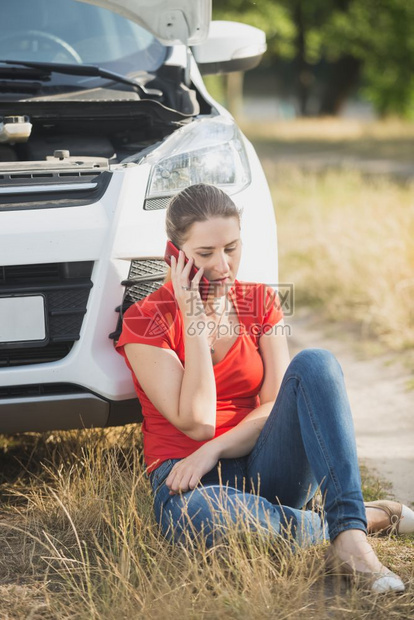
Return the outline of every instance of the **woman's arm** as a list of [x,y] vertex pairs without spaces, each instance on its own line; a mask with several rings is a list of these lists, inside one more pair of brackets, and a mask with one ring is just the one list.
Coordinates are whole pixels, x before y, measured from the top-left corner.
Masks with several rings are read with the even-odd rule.
[[262,335],[259,341],[259,349],[263,359],[264,369],[264,378],[261,390],[259,395],[261,404],[247,415],[238,425],[221,435],[207,442],[192,454],[175,464],[166,481],[166,485],[170,488],[170,495],[195,488],[202,476],[212,469],[220,458],[235,458],[247,455],[251,452],[272,409],[289,362],[289,355],[286,336],[282,327],[284,321],[280,321],[277,325],[281,328],[275,329],[270,333]]
[[[185,368],[174,351],[145,344],[125,344],[125,353],[141,387],[156,409],[177,428],[191,438],[201,442],[214,437],[216,425],[216,389],[214,372],[207,340],[208,330],[199,330],[193,335],[194,330],[189,330],[190,325],[194,322],[195,314],[202,306],[198,285],[203,272],[202,268],[198,271],[191,284],[193,290],[187,290],[189,283],[188,278],[192,263],[191,259],[184,267],[184,254],[181,252],[177,263],[172,256],[171,272],[175,295],[180,308],[183,321],[183,331],[185,346]],[[204,314],[196,314],[197,323],[208,319]]]
[[236,426],[208,443],[213,444],[219,458],[235,458],[247,455],[253,448],[276,400],[282,381],[290,360],[286,336],[283,329],[284,325],[283,319],[268,333],[261,336],[259,342],[259,350],[263,359],[264,371],[264,378],[259,396],[261,405],[252,411]]
[[[125,353],[136,377],[143,390],[156,409],[173,425],[188,436],[198,441],[204,441],[212,438],[215,434],[216,398],[214,374],[211,378],[202,345],[198,346],[193,341],[191,346],[186,350],[186,360],[197,357],[197,367],[199,374],[196,381],[194,377],[194,364],[187,362],[184,369],[175,351],[144,344],[125,344]],[[207,353],[210,353],[206,344]]]

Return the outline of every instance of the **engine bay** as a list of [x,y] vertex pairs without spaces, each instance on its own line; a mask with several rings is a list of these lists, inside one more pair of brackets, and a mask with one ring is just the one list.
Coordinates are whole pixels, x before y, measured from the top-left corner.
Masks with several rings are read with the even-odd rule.
[[[181,113],[158,102],[149,100],[73,101],[39,101],[29,100],[10,103],[0,102],[0,163],[9,162],[41,162],[54,155],[55,151],[68,151],[71,157],[98,157],[107,159],[112,163],[118,163],[141,152],[155,143],[161,141],[184,123],[190,122],[194,115]],[[26,136],[16,136],[15,128],[20,126],[26,128]]]
[[[39,162],[53,156],[55,151],[69,151],[71,157],[104,157],[112,163],[119,163],[162,140],[183,124],[188,123],[201,112],[208,112],[212,110],[194,89],[184,84],[182,67],[164,65],[151,78],[150,82],[153,92],[158,89],[159,96],[143,98],[127,85],[112,84],[107,86],[84,89],[50,88],[42,85],[48,92],[27,94],[12,92],[9,82],[0,82],[0,162]],[[30,68],[18,67],[18,75],[25,74]],[[20,92],[24,86],[11,82]]]

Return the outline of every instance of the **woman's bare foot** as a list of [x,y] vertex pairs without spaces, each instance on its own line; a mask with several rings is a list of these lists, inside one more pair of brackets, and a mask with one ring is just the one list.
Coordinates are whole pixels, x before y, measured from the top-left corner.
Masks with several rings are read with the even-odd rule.
[[385,573],[389,571],[380,561],[368,541],[366,534],[361,530],[353,529],[341,532],[334,540],[332,544],[335,549],[336,554],[339,560],[350,565],[355,571],[366,572]]
[[388,592],[403,592],[405,588],[404,584],[400,578],[381,563],[368,541],[365,532],[361,530],[347,530],[342,532],[336,537],[327,551],[326,558],[328,569],[340,570],[340,574],[349,577],[354,577],[358,585],[369,589],[376,594]]

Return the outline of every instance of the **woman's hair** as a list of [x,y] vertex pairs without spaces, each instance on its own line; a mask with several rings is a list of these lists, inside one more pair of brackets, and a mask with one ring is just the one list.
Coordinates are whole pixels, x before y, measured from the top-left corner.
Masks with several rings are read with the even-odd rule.
[[168,238],[179,248],[184,244],[188,236],[191,226],[196,222],[206,221],[212,218],[223,217],[236,217],[240,224],[240,219],[241,213],[229,196],[220,189],[212,185],[199,183],[188,187],[183,190],[172,198],[168,206],[166,214],[166,230]]

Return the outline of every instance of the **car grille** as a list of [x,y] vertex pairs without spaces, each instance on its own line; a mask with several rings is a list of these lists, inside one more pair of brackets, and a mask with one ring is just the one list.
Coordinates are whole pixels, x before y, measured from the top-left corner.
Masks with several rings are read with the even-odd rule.
[[134,303],[142,299],[159,288],[164,282],[167,271],[167,266],[165,262],[162,258],[148,258],[146,259],[137,259],[132,261],[129,272],[128,279],[121,283],[125,288],[124,297],[121,306],[117,307],[115,311],[119,313],[116,330],[109,335],[112,340],[118,340],[122,330],[122,317],[124,312]]
[[36,172],[26,171],[19,173],[3,171],[0,161],[0,190],[1,202],[0,207],[1,211],[16,210],[27,210],[80,206],[96,203],[104,194],[110,182],[112,175],[109,171],[96,169],[92,170],[66,171],[48,171]]
[[42,294],[45,298],[45,306],[47,310],[48,338],[44,346],[33,346],[29,343],[17,343],[12,346],[7,343],[0,343],[0,367],[15,366],[52,362],[62,359],[69,353],[75,342],[79,340],[81,327],[86,310],[90,291],[93,285],[91,278],[93,262],[83,262],[23,265],[0,267],[0,296],[35,294]]
[[144,210],[153,210],[166,209],[172,197],[173,196],[165,196],[163,197],[146,199],[144,205]]

